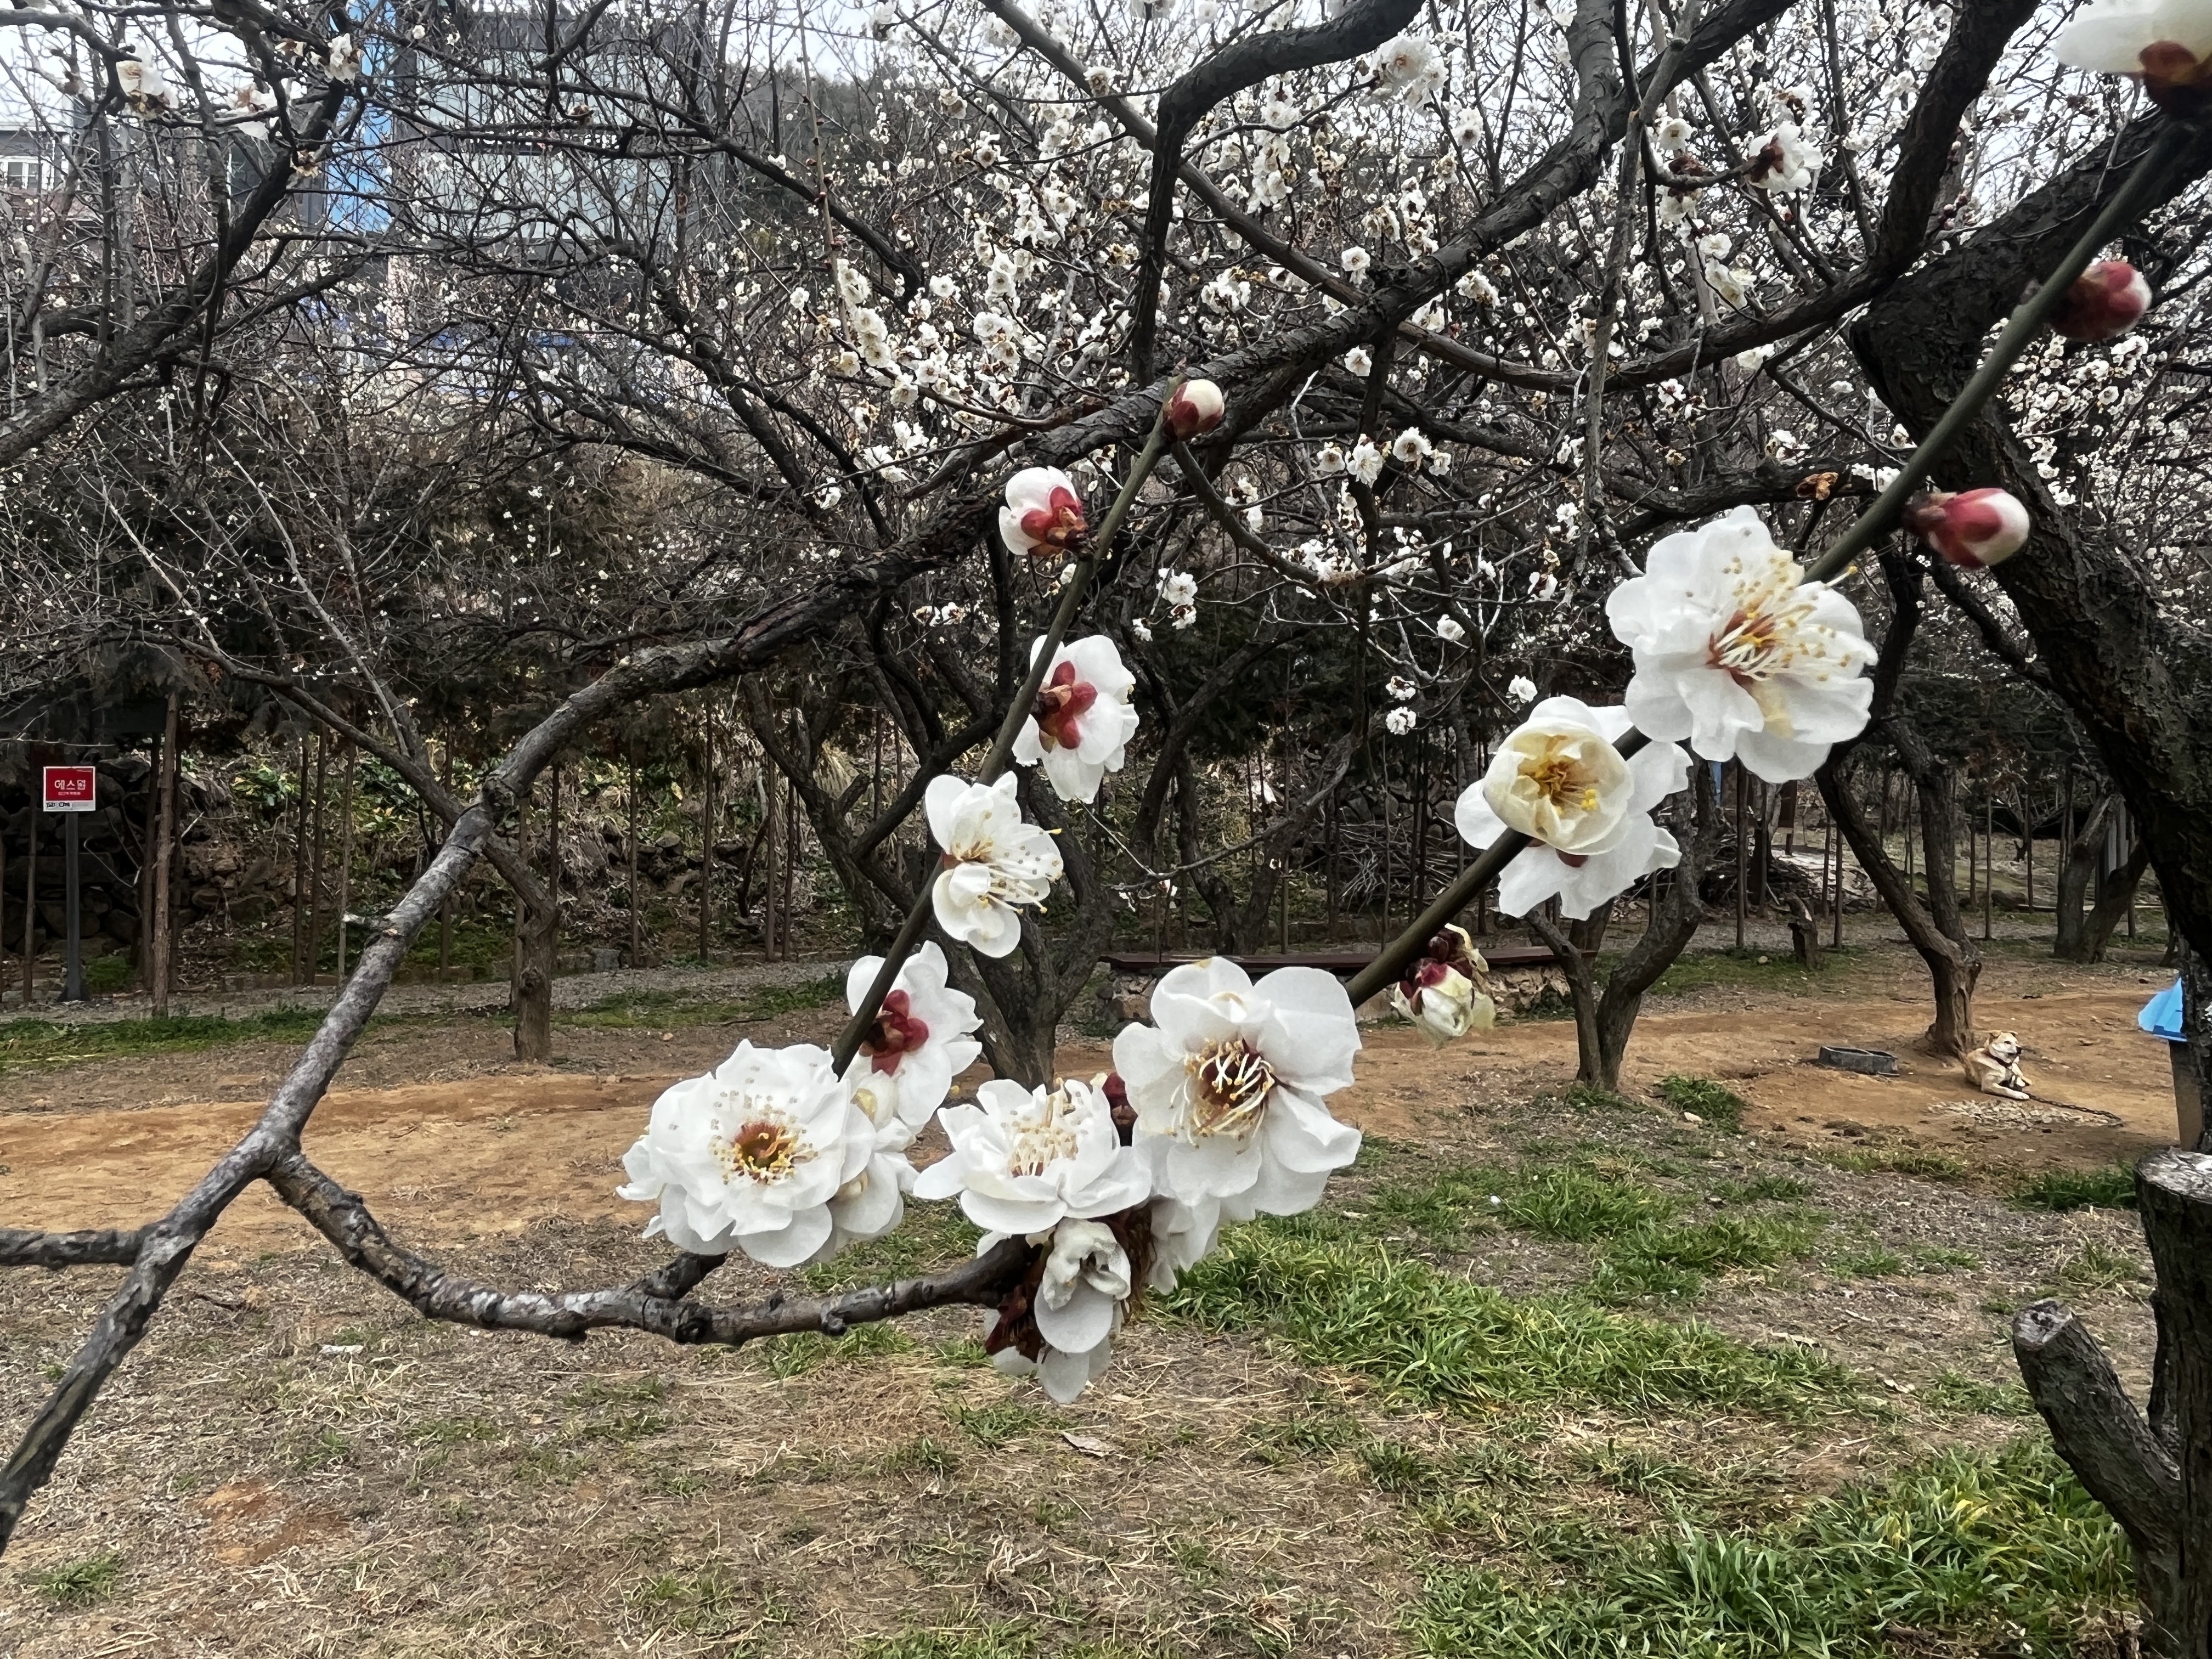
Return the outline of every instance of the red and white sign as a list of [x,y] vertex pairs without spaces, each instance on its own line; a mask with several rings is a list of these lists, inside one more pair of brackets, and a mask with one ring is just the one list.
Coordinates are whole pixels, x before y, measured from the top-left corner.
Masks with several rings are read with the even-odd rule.
[[96,770],[92,765],[46,766],[44,769],[43,810],[48,813],[90,812],[95,810],[97,795]]

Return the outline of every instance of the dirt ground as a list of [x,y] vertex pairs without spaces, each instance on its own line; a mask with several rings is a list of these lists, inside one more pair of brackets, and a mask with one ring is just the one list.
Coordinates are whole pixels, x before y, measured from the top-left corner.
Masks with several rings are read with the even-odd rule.
[[[2093,969],[1998,954],[1984,975],[1981,1020],[2019,1032],[2041,1104],[2000,1109],[1912,1046],[1927,1017],[1916,962],[1873,943],[1815,984],[1768,972],[1654,1000],[1635,1033],[1620,1112],[1562,1103],[1575,1058],[1570,1021],[1511,1023],[1437,1053],[1401,1025],[1370,1027],[1358,1084],[1331,1103],[1393,1150],[1403,1178],[1562,1143],[1717,1182],[1788,1176],[1832,1218],[1814,1256],[1708,1293],[1696,1314],[1735,1339],[1818,1349],[1869,1381],[1887,1411],[1806,1419],[1567,1408],[1491,1423],[1388,1403],[1358,1377],[1298,1366],[1270,1342],[1147,1320],[1132,1329],[1105,1383],[1066,1412],[965,1358],[973,1316],[933,1315],[850,1358],[787,1351],[682,1352],[621,1334],[575,1347],[430,1325],[337,1264],[298,1219],[257,1189],[236,1204],[28,1516],[0,1575],[0,1659],[268,1656],[884,1655],[892,1659],[1009,1659],[1036,1650],[1117,1659],[1158,1654],[1379,1656],[1411,1652],[1402,1620],[1437,1561],[1487,1560],[1483,1536],[1443,1538],[1345,1452],[1255,1458],[1322,1413],[1345,1414],[1367,1436],[1468,1460],[1510,1448],[1542,1471],[1559,1503],[1632,1534],[1667,1522],[1652,1501],[1574,1484],[1618,1446],[1709,1460],[1747,1517],[1936,1444],[1995,1445],[2022,1430],[2015,1409],[1923,1406],[1958,1376],[1996,1396],[2008,1382],[2008,1310],[2055,1286],[2074,1297],[2138,1386],[2149,1352],[2139,1233],[2124,1212],[2022,1213],[1998,1199],[2018,1172],[2132,1159],[2173,1133],[2166,1057],[2133,1016],[2167,977],[2149,952]],[[736,1041],[827,1040],[836,1010],[815,1007],[745,1025],[560,1026],[554,1066],[515,1066],[502,1024],[476,1015],[376,1027],[310,1127],[308,1150],[403,1238],[437,1245],[461,1271],[512,1286],[616,1283],[658,1259],[613,1188],[656,1092],[722,1057]],[[137,1224],[161,1212],[250,1122],[292,1050],[262,1042],[0,1078],[0,1224],[60,1228]],[[97,1270],[0,1282],[0,1420],[21,1422],[94,1316],[113,1275]],[[1588,1254],[1506,1231],[1478,1237],[1452,1265],[1517,1296],[1575,1282]],[[1751,1103],[1741,1135],[1717,1136],[1645,1104],[1656,1079],[1678,1073],[1723,1079]],[[1843,1164],[1869,1147],[1949,1152],[1971,1173],[1946,1185]],[[1869,1079],[1811,1064],[1822,1042],[1892,1049],[1900,1074]],[[106,1560],[114,1588],[74,1603],[27,1576]],[[1106,1045],[1091,1036],[1062,1045],[1067,1073],[1103,1068]],[[769,1282],[733,1265],[714,1285],[728,1299]]]

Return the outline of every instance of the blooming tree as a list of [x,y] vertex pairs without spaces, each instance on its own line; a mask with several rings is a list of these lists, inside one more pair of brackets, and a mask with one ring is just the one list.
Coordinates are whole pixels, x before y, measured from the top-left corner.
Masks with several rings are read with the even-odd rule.
[[[1860,567],[1878,558],[2027,634],[2142,811],[2185,933],[2212,946],[2190,699],[2142,684],[2143,662],[2205,660],[2145,565],[2078,507],[2112,469],[2067,450],[2069,423],[2141,369],[2158,285],[2107,247],[2212,167],[2196,114],[2200,20],[2189,9],[2098,7],[2069,27],[2059,56],[2136,82],[2163,110],[2124,122],[2119,82],[2064,82],[2020,3],[1915,20],[1745,0],[1666,26],[1593,1],[1432,30],[1407,0],[1235,15],[1207,2],[1127,12],[892,0],[848,37],[814,15],[732,9],[712,27],[602,7],[551,44],[505,18],[300,23],[240,74],[239,126],[283,127],[300,66],[319,113],[286,153],[390,216],[382,283],[325,342],[331,386],[457,421],[548,465],[583,451],[649,463],[678,525],[617,574],[532,539],[401,572],[353,556],[371,515],[279,499],[234,452],[197,461],[163,534],[131,541],[134,585],[97,617],[260,687],[384,757],[447,830],[258,1123],[170,1212],[135,1231],[0,1236],[0,1260],[125,1265],[126,1281],[0,1477],[0,1529],[10,1528],[226,1205],[264,1181],[362,1268],[433,1317],[573,1337],[613,1324],[719,1343],[971,1304],[997,1361],[1069,1399],[1100,1374],[1144,1292],[1206,1254],[1224,1222],[1310,1208],[1359,1142],[1329,1107],[1357,1068],[1356,1006],[1382,993],[1439,1041],[1481,1024],[1483,965],[1456,919],[1494,881],[1506,912],[1596,923],[1629,888],[1703,855],[1712,805],[1698,762],[1734,762],[1768,781],[1824,781],[1886,696]],[[469,1283],[406,1248],[306,1157],[300,1134],[416,932],[480,857],[527,889],[510,833],[517,798],[592,726],[642,702],[742,678],[755,738],[787,776],[883,952],[853,967],[838,1042],[738,1053],[656,1101],[623,1188],[679,1254],[633,1285],[528,1293]],[[1130,888],[1203,872],[1188,744],[1273,653],[1343,673],[1328,775],[1446,733],[1468,865],[1351,982],[1293,968],[1254,981],[1219,957],[1170,973],[1100,1076],[1055,1075],[1049,1032]],[[544,708],[465,797],[432,768],[410,688],[434,617],[479,606],[573,643]],[[896,1226],[907,1202],[957,1202],[988,1233],[975,1261],[836,1297],[715,1307],[692,1294],[731,1253],[789,1268]],[[823,764],[856,699],[893,723],[906,766],[880,804]],[[1697,921],[1693,881],[1653,902],[1619,1005],[1629,1010]],[[95,110],[162,126],[149,58],[106,51]],[[1172,868],[1119,831],[1160,825],[1171,792],[1182,813]],[[956,1103],[952,1079],[983,1049],[1000,1074]],[[94,488],[71,525],[135,526]],[[914,1139],[934,1121],[951,1150],[917,1174]],[[2085,616],[2084,577],[2118,600]],[[331,136],[356,100],[380,116]]]

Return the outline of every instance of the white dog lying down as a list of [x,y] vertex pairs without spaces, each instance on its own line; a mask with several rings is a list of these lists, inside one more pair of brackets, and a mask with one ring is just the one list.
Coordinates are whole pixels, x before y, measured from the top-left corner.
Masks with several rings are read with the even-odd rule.
[[1964,1066],[1969,1080],[1983,1092],[2014,1100],[2030,1100],[2030,1085],[2018,1066],[2022,1047],[2014,1032],[2006,1031],[1995,1034],[1986,1042],[1964,1057]]

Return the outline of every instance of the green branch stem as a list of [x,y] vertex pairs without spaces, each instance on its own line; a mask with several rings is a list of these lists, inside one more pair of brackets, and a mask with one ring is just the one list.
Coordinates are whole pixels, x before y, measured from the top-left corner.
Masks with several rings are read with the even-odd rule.
[[[1024,722],[1030,718],[1059,647],[1073,624],[1097,573],[1103,567],[1122,524],[1170,441],[1164,411],[1178,387],[1171,384],[1147,441],[1102,522],[1074,562],[1058,605],[975,781],[988,785],[1005,772]],[[866,996],[840,1034],[832,1050],[834,1067],[841,1075],[858,1052],[907,958],[919,945],[933,909],[933,881],[925,878]]]
[[[2171,123],[2042,284],[2015,309],[1984,361],[1880,495],[1805,573],[1807,581],[1834,581],[1881,538],[1895,528],[1911,495],[1925,482],[1936,463],[1982,412],[2027,348],[2043,336],[2051,313],[2106,243],[2137,215],[2193,136],[2189,127]],[[1351,981],[1346,989],[1355,1007],[1397,981],[1438,930],[1454,921],[1532,840],[1509,829],[1481,852],[1409,928],[1399,935]],[[1633,755],[1650,741],[1644,734],[1631,730],[1615,745],[1624,756]]]

